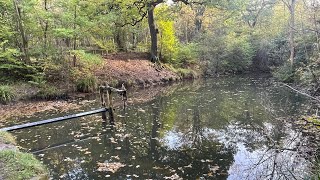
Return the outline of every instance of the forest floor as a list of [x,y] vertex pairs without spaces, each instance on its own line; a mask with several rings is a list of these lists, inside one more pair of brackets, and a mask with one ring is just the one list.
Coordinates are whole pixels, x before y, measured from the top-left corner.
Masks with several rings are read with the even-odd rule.
[[127,53],[118,53],[104,56],[105,61],[103,67],[96,71],[95,74],[100,81],[107,81],[110,85],[114,86],[118,86],[123,83],[128,86],[139,86],[146,87],[155,85],[162,84],[172,81],[177,81],[182,79],[183,77],[167,67],[157,63],[153,63],[148,60],[148,53],[136,53],[131,52]]

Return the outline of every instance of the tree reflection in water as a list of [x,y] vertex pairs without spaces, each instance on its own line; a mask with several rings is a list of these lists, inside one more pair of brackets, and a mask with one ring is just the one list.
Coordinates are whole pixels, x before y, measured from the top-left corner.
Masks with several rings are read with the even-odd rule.
[[[308,177],[312,168],[312,162],[315,158],[318,145],[311,145],[315,138],[302,132],[293,126],[288,119],[311,111],[307,100],[278,87],[271,85],[269,80],[264,78],[222,78],[203,82],[195,82],[191,84],[182,85],[169,93],[164,93],[151,101],[133,105],[128,107],[125,112],[119,111],[117,126],[113,128],[101,126],[100,116],[82,118],[77,121],[53,124],[48,126],[42,126],[29,130],[16,132],[20,145],[28,149],[40,149],[55,144],[59,146],[37,152],[38,157],[47,164],[52,173],[53,179],[103,179],[107,176],[116,179],[151,179],[177,178],[190,179],[200,178],[211,179],[302,179]],[[126,165],[114,173],[108,172],[98,172],[97,162],[104,163],[119,162]],[[78,140],[66,144],[62,144],[75,138]]]

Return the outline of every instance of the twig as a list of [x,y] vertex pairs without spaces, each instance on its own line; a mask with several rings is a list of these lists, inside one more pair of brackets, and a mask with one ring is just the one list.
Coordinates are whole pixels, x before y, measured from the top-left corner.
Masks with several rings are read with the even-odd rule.
[[295,89],[292,87],[284,83],[280,83],[280,84],[285,86],[293,90],[294,91],[295,91],[310,98],[319,102],[320,102],[320,100],[319,99],[312,96],[306,93],[300,91],[296,89]]

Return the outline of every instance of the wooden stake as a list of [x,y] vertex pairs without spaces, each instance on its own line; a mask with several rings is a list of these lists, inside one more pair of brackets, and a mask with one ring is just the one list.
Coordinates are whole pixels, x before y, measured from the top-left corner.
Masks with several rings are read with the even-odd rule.
[[[105,99],[104,92],[103,88],[100,88],[99,90],[100,96],[102,107],[106,108],[106,104]],[[106,115],[106,111],[104,112],[102,112],[102,118],[103,122],[106,122],[107,116]]]

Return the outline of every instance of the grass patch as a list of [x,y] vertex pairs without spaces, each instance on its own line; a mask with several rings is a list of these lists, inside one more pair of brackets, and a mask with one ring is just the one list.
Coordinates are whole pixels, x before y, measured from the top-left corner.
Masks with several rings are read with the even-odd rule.
[[16,180],[29,179],[34,177],[43,176],[44,180],[47,173],[47,169],[42,165],[40,161],[39,161],[31,154],[24,153],[20,152],[17,150],[2,150],[4,151],[0,151],[0,162],[1,170],[0,177],[7,180]]
[[171,65],[169,65],[165,64],[164,67],[168,68],[168,69],[177,74],[182,78],[185,79],[194,79],[198,77],[198,75],[194,70],[182,68],[176,68]]
[[95,76],[91,75],[87,75],[87,76],[80,78],[76,81],[76,85],[77,89],[78,92],[82,92],[86,93],[93,92],[97,89],[97,80]]
[[16,144],[15,139],[15,137],[11,135],[11,134],[4,131],[0,131],[0,145],[1,143],[6,144],[10,144],[14,145]]
[[15,96],[15,95],[12,88],[10,86],[6,85],[0,85],[0,103],[6,104],[7,103],[14,100]]

